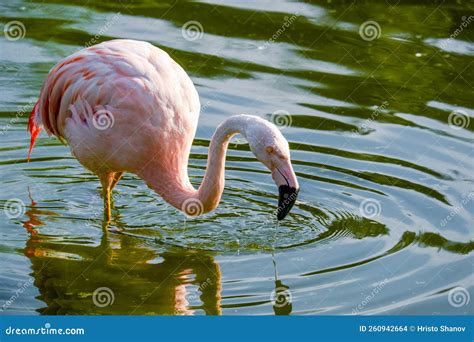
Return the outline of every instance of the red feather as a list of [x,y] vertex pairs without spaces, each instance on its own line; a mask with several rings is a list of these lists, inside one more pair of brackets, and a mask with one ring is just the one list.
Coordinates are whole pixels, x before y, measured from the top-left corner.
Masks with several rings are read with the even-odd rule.
[[30,161],[30,156],[37,137],[39,134],[41,130],[41,126],[37,125],[35,122],[35,116],[39,101],[35,104],[35,105],[30,115],[28,125],[28,131],[30,132],[31,138],[28,156],[28,161]]

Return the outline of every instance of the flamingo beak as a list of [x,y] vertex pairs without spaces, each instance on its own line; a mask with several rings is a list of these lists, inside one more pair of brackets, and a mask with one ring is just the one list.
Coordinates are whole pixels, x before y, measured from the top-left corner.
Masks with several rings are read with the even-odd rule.
[[277,220],[283,220],[287,215],[290,211],[295,203],[299,192],[299,185],[295,175],[294,171],[290,162],[289,161],[275,168],[272,172],[272,176],[279,190],[279,196],[277,212]]

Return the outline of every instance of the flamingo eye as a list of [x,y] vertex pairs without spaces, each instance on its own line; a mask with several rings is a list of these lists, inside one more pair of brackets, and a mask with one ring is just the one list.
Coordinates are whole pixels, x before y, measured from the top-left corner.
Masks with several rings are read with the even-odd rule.
[[268,153],[273,153],[274,152],[274,148],[272,146],[268,146],[267,145],[266,150]]

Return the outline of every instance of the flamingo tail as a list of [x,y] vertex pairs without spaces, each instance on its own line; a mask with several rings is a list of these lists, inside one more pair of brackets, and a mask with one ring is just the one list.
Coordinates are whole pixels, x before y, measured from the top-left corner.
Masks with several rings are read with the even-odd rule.
[[39,101],[35,104],[35,105],[30,115],[28,125],[28,130],[30,133],[31,138],[30,143],[30,145],[28,155],[28,161],[30,161],[30,159],[31,153],[35,143],[36,139],[39,134],[41,130],[41,126],[37,124],[36,125],[35,118],[37,109]]

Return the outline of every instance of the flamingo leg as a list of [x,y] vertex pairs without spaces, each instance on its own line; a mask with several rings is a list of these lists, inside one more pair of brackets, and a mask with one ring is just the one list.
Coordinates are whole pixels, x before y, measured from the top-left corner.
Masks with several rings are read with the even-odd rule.
[[102,186],[102,191],[104,203],[104,219],[107,223],[110,222],[111,216],[111,193],[112,185],[114,181],[114,177],[115,173],[110,172],[112,173],[108,173],[100,175],[99,176]]
[[112,190],[122,177],[124,173],[125,172],[116,172],[114,175],[110,190],[112,191]]

